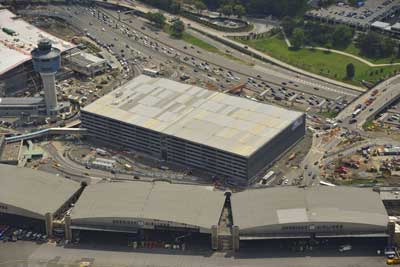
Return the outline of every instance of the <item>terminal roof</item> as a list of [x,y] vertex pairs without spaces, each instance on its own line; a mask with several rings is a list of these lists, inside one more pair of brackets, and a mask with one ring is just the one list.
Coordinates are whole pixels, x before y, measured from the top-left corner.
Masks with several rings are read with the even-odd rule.
[[318,187],[305,189],[301,188],[287,187],[282,188],[274,188],[250,190],[238,193],[232,195],[231,200],[233,212],[233,222],[242,229],[246,229],[269,225],[314,222],[326,222],[349,223],[369,224],[373,225],[386,226],[388,221],[388,216],[378,193],[374,192],[370,189],[366,189],[343,187]]
[[[6,9],[0,9],[0,32],[0,75],[31,59],[30,53],[37,45],[39,40],[46,38],[50,40],[53,46],[63,52],[72,48],[76,45],[62,40],[48,33],[37,28],[21,19],[17,18],[12,12]],[[16,33],[13,36],[3,31],[4,28],[8,29]]]
[[56,212],[80,187],[79,183],[48,173],[27,168],[23,168],[4,164],[0,164],[0,202],[17,208],[26,210],[39,216],[43,216],[48,212]]
[[82,219],[91,219],[108,217],[117,218],[128,218],[160,220],[186,224],[203,228],[208,229],[217,224],[221,213],[225,198],[224,193],[213,191],[212,187],[170,184],[165,182],[159,182],[151,183],[150,182],[136,182],[100,183],[87,186],[72,211],[71,215],[72,221]]

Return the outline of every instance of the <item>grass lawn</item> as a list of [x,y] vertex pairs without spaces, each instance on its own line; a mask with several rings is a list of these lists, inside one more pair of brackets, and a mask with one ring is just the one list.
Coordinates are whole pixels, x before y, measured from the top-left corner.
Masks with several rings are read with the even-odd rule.
[[338,114],[338,112],[336,111],[323,111],[325,112],[320,112],[319,114],[327,118],[335,118]]
[[345,181],[342,181],[338,183],[341,185],[351,185],[364,184],[368,184],[370,185],[378,183],[384,183],[385,180],[382,178],[378,178],[374,179],[353,179]]
[[[289,64],[314,73],[334,79],[357,85],[361,85],[360,81],[364,80],[375,84],[375,83],[391,74],[395,71],[400,71],[400,66],[379,67],[373,68],[355,59],[346,56],[328,52],[309,49],[289,50],[283,38],[279,35],[276,35],[272,37],[261,39],[241,41],[244,43],[254,48]],[[346,75],[346,64],[353,63],[355,67],[355,77],[350,81],[345,79]]]
[[210,52],[215,53],[219,53],[220,51],[219,49],[212,45],[186,32],[184,32],[182,37],[182,41],[183,40],[188,43],[196,46]]
[[[223,56],[227,58],[244,64],[251,65],[251,63],[247,62],[244,61],[227,53],[225,53],[220,50],[216,47],[194,36],[187,32],[184,32],[181,39],[189,44],[196,46],[212,53],[215,53]],[[163,28],[165,32],[170,34],[170,30],[169,25],[167,25]]]

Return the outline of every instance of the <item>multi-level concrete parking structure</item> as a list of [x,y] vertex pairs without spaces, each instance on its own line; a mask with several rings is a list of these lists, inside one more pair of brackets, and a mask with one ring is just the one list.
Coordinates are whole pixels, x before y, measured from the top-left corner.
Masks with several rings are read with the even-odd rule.
[[212,91],[162,78],[153,78],[142,75],[108,94],[81,110],[82,127],[87,128],[90,135],[97,139],[122,148],[142,151],[155,157],[169,162],[205,170],[209,172],[231,178],[239,178],[245,181],[253,177],[304,136],[305,132],[305,119],[304,114],[234,96]]
[[48,39],[43,39],[39,41],[38,47],[31,52],[34,70],[40,73],[43,83],[43,88],[45,96],[46,110],[48,116],[53,116],[57,115],[58,111],[57,102],[57,97],[55,85],[55,74],[60,68],[61,63],[60,50],[56,48],[52,47],[51,41]]

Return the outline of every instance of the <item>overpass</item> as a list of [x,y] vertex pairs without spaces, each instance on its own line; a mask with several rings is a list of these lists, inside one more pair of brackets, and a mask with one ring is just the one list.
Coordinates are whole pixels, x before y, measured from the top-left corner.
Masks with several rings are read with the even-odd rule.
[[371,92],[376,90],[375,100],[368,106],[356,117],[358,123],[352,124],[348,124],[349,128],[357,128],[362,129],[363,124],[368,120],[372,119],[389,106],[393,103],[400,98],[400,92],[399,88],[400,84],[400,75],[395,75],[397,76],[392,77],[385,81],[384,81],[373,88],[354,101],[339,113],[336,119],[344,121],[347,119],[351,118],[352,114],[356,108],[356,107],[360,105],[365,106],[366,101],[371,97]]
[[66,128],[49,128],[29,133],[18,135],[7,137],[5,139],[6,142],[13,142],[38,138],[46,136],[55,135],[67,135],[65,134],[74,135],[83,135],[87,134],[87,130],[83,128],[68,128],[64,127]]

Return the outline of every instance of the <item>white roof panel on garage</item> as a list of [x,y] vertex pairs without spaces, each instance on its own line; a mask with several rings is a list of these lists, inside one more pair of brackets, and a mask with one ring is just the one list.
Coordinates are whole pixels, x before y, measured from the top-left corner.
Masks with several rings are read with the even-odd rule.
[[185,84],[162,78],[154,78],[141,75],[122,86],[85,107],[84,111],[132,124],[172,136],[208,146],[242,156],[248,157],[282,131],[296,122],[302,122],[303,113],[288,110],[278,107],[260,103],[242,98],[208,90],[188,84]]

